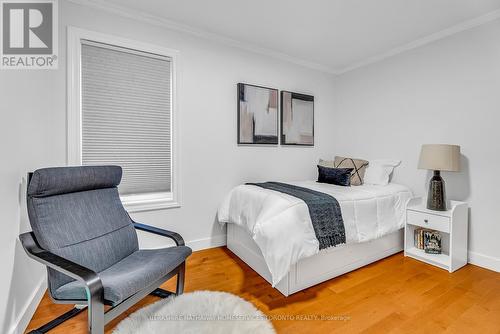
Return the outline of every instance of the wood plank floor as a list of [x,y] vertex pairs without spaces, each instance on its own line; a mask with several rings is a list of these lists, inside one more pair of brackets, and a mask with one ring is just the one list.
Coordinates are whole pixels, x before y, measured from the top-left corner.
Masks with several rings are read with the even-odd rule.
[[[278,333],[482,333],[500,333],[500,274],[470,264],[452,274],[445,271],[398,254],[285,298],[226,248],[222,247],[195,252],[187,261],[186,292],[197,290],[214,290],[231,292],[253,303],[266,314],[275,318],[273,323]],[[28,331],[38,327],[72,307],[65,305],[54,305],[46,294],[28,327]],[[86,332],[86,312],[54,329],[51,333],[77,334]],[[150,296],[129,310],[129,314],[140,307],[158,299]],[[123,315],[106,327],[106,333],[111,333],[114,326],[127,315]],[[175,284],[173,279],[162,286],[167,289],[174,289]],[[326,320],[317,320],[313,317],[321,318],[330,317]]]

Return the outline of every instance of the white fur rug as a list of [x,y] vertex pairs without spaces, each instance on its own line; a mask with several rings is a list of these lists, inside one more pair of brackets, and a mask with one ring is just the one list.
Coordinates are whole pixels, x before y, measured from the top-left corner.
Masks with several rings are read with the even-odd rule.
[[191,293],[187,293],[177,297],[173,296],[145,307],[135,312],[118,324],[113,334],[169,334],[173,333],[200,334],[204,333],[217,334],[275,334],[275,330],[269,320],[255,306],[241,298],[230,293],[207,291],[199,291]]

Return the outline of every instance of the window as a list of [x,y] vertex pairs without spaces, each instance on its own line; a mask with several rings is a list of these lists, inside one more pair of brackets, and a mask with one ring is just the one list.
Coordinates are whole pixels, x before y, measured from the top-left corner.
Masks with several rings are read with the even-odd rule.
[[72,69],[69,92],[73,97],[68,108],[69,134],[68,156],[70,164],[92,165],[113,164],[120,165],[123,169],[123,176],[119,191],[125,206],[130,211],[137,211],[178,206],[176,163],[175,159],[176,145],[174,116],[175,112],[175,97],[174,93],[176,53],[168,50],[76,29],[72,29],[69,35],[68,52]]

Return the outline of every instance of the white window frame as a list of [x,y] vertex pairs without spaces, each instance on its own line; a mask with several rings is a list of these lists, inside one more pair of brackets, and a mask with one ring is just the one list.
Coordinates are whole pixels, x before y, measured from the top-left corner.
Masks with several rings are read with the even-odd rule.
[[92,31],[74,27],[68,27],[67,42],[67,156],[67,165],[82,165],[82,126],[81,81],[81,50],[82,40],[87,40],[164,56],[171,58],[171,127],[171,192],[162,192],[125,195],[121,196],[122,203],[128,212],[135,212],[180,207],[180,184],[178,120],[178,110],[177,67],[179,60],[179,52],[176,50]]

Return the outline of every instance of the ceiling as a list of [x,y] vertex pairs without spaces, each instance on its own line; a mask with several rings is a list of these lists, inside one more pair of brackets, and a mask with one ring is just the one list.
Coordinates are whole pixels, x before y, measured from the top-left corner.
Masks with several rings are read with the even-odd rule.
[[[447,35],[483,21],[499,17],[500,0],[250,0],[94,0],[94,3],[109,4],[121,10],[129,10],[162,20],[181,30],[216,39],[259,52],[279,56],[304,65],[334,73],[342,72],[376,60],[405,49]],[[480,17],[494,11],[498,11],[486,17]]]

